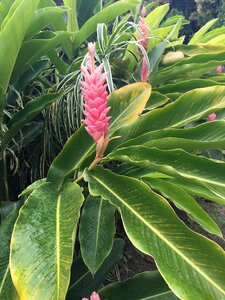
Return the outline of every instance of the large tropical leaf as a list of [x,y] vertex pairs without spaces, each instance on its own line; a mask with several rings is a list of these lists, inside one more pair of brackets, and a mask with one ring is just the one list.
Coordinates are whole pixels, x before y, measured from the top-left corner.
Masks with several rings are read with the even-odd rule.
[[88,297],[94,290],[97,291],[101,286],[108,274],[112,270],[122,257],[124,245],[124,241],[121,239],[115,239],[113,245],[112,249],[108,257],[104,261],[96,273],[93,276],[80,257],[75,258],[72,267],[71,280],[66,299],[69,300],[79,300],[84,297]]
[[[135,121],[143,110],[151,94],[151,86],[145,83],[136,83],[124,87],[110,94],[108,98],[108,104],[111,108],[110,112],[111,118],[109,126],[109,136],[112,136],[115,130],[126,124],[130,124]],[[94,152],[94,142],[88,134],[83,125],[76,133],[69,138],[62,151],[53,162],[49,170],[48,177],[48,181],[53,181],[56,187],[60,187],[66,176],[70,175],[75,169],[77,169],[87,156],[89,154]]]
[[14,300],[18,299],[17,293],[13,285],[10,273],[9,266],[10,243],[10,242],[14,224],[18,215],[18,209],[15,209],[15,210],[11,212],[0,227],[0,239],[1,243],[0,260],[0,299],[5,300],[11,299]]
[[[13,68],[17,58],[18,53],[22,44],[24,37],[30,25],[36,8],[40,0],[32,0],[34,1],[26,0],[16,0],[11,7],[7,17],[4,21],[4,26],[0,33],[0,42],[1,46],[0,51],[0,61],[1,69],[0,73],[1,77],[0,85],[4,92],[6,92]],[[23,20],[23,22],[20,21]]]
[[151,131],[163,129],[171,127],[176,128],[183,126],[207,116],[211,113],[225,107],[225,87],[221,86],[213,86],[215,87],[210,87],[198,89],[193,90],[184,94],[174,102],[165,106],[165,107],[151,111],[141,116],[132,124],[118,130],[115,134],[123,137],[117,141],[113,141],[110,147],[111,149],[120,143],[126,140],[137,137],[143,134]]
[[115,207],[108,202],[98,197],[89,196],[86,202],[82,212],[82,216],[80,225],[79,236],[82,257],[85,263],[88,267],[92,274],[95,274],[105,259],[109,254],[112,248],[113,244],[113,240],[115,232]]
[[83,202],[83,198],[80,187],[74,183],[70,183],[66,184],[61,192],[57,192],[52,183],[45,183],[33,191],[25,203],[21,210],[13,231],[11,243],[10,268],[13,282],[19,295],[20,299],[64,299],[68,288],[70,277],[70,270],[72,262],[74,242],[77,223],[78,221],[80,208]]
[[[116,150],[107,156],[108,158],[125,162],[154,170],[178,178],[183,178],[194,183],[196,182],[221,193],[222,195],[225,190],[225,162],[219,162],[203,157],[198,157],[181,150],[160,150],[156,148],[148,148],[144,146],[130,146],[132,147],[123,148]],[[225,202],[223,199],[223,205]]]
[[158,130],[144,134],[139,137],[130,140],[120,145],[119,144],[119,148],[124,147],[136,145],[143,145],[149,147],[154,147],[162,149],[173,149],[177,148],[188,149],[192,150],[195,149],[225,149],[225,121],[217,121],[215,122],[210,122],[204,123],[195,127],[184,129],[168,129]]
[[196,200],[179,187],[167,181],[153,178],[148,178],[144,177],[143,179],[145,183],[146,183],[153,189],[157,191],[161,194],[166,198],[170,199],[178,208],[183,210],[193,219],[201,225],[204,229],[213,234],[223,237],[220,229],[216,223],[201,207]]
[[117,175],[100,167],[96,167],[90,172],[86,171],[84,180],[88,181],[91,194],[95,196],[101,195],[105,199],[107,199],[119,209],[127,235],[136,248],[143,252],[154,257],[159,270],[174,293],[183,300],[204,299],[210,300],[215,299],[223,299],[225,296],[225,255],[223,250],[215,243],[193,232],[189,229],[181,222],[165,199],[151,191],[147,185],[137,180],[125,176]]
[[142,299],[148,300],[152,299],[167,300],[173,300],[178,299],[171,291],[167,285],[158,271],[153,271],[151,272],[145,272],[138,274],[134,277],[129,279],[122,282],[116,282],[106,286],[99,291],[99,293],[102,299],[113,300],[122,300],[126,299],[133,300],[144,300]]

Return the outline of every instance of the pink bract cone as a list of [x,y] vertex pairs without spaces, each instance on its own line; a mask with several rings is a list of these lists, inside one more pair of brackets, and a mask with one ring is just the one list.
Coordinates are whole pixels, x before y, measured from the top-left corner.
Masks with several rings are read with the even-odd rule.
[[[145,17],[147,12],[145,7],[143,7],[141,11],[141,16],[139,21],[138,24],[139,29],[141,33],[138,37],[138,44],[142,46],[146,51],[147,49],[148,42],[149,36],[149,30],[148,26],[145,21]],[[144,58],[142,58],[142,63],[141,78],[142,82],[146,82],[148,78],[149,74],[149,70],[147,62],[146,57],[144,57],[142,52],[140,48],[138,50],[139,55]]]
[[84,78],[81,82],[82,86],[81,90],[85,101],[84,107],[85,109],[84,114],[86,118],[82,122],[86,125],[86,129],[96,143],[96,157],[101,158],[107,146],[108,142],[107,136],[110,117],[107,115],[111,107],[107,107],[107,95],[108,97],[106,79],[107,74],[102,72],[104,65],[102,64],[97,67],[95,65],[95,44],[89,43],[88,47],[89,53],[87,67],[82,66],[81,71]]
[[[149,30],[148,26],[145,21],[146,11],[145,7],[143,7],[141,11],[141,15],[140,19],[138,23],[139,31],[140,29],[141,34],[139,34],[138,38],[138,42],[146,51],[147,49],[148,42],[149,36]],[[141,50],[139,48],[139,53],[141,57],[143,54]]]

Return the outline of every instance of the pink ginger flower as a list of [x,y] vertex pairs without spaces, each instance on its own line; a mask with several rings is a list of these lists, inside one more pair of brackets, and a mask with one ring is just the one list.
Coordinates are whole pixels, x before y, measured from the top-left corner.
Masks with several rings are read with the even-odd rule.
[[216,70],[217,73],[222,73],[223,71],[222,66],[218,66]]
[[[149,36],[149,30],[148,26],[145,21],[146,14],[147,12],[145,7],[143,7],[141,11],[141,16],[139,21],[138,24],[139,29],[141,33],[138,37],[138,42],[146,51],[147,49],[148,42]],[[141,57],[143,56],[142,60],[142,64],[141,77],[142,82],[146,82],[148,78],[149,74],[149,71],[147,61],[142,52],[140,48],[138,48],[138,52]]]
[[[138,38],[138,42],[146,51],[147,49],[148,42],[149,36],[149,30],[148,26],[145,21],[145,17],[147,12],[145,7],[143,7],[141,11],[141,16],[138,23],[138,26],[141,34],[139,34]],[[138,49],[140,57],[141,56],[143,55],[143,54],[141,50],[139,49]]]
[[86,118],[81,121],[85,124],[87,131],[96,143],[96,157],[101,158],[107,146],[108,142],[107,136],[110,117],[106,116],[110,109],[110,107],[107,107],[107,84],[105,83],[107,74],[102,72],[104,64],[100,64],[97,68],[95,65],[95,53],[96,49],[94,43],[89,43],[88,45],[89,57],[88,55],[87,67],[81,65],[81,71],[84,78],[81,82],[82,86],[81,89],[85,102],[84,107],[85,109],[84,114]]
[[[94,291],[91,295],[90,300],[96,300],[101,300],[99,295],[95,292]],[[89,300],[88,298],[82,298],[82,300]]]
[[208,120],[211,122],[215,121],[216,117],[217,117],[216,113],[213,113],[208,116]]

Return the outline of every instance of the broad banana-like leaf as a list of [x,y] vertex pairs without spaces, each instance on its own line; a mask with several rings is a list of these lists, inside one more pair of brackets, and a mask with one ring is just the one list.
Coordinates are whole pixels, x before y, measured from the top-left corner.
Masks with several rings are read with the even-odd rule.
[[219,19],[213,19],[208,22],[196,32],[189,42],[188,44],[191,45],[189,44],[194,44],[199,43],[199,41],[204,35],[218,20]]
[[62,7],[46,7],[35,11],[32,23],[26,34],[25,39],[27,40],[34,36],[34,35],[38,33],[48,25],[52,25],[51,24],[53,21],[53,25],[55,20],[68,10],[69,9],[64,7],[60,6]]
[[108,200],[117,207],[120,212],[127,235],[136,248],[145,253],[154,257],[156,263],[159,270],[173,292],[180,298],[184,300],[203,299],[209,300],[214,299],[219,300],[225,298],[225,253],[218,245],[204,237],[190,230],[186,226],[176,215],[166,200],[155,193],[145,184],[136,179],[114,174],[111,171],[105,170],[101,167],[95,167],[91,172],[85,171],[85,179],[88,183],[91,194],[95,196],[101,195],[103,198]]
[[18,57],[15,66],[13,70],[11,81],[13,82],[18,79],[18,77],[22,74],[33,64],[42,57],[44,56],[48,56],[49,51],[50,52],[56,47],[63,44],[71,35],[71,33],[63,32],[52,32],[48,31],[48,32],[41,33],[43,34],[38,38],[32,39],[25,42],[23,44],[18,55]]
[[112,249],[108,257],[104,261],[94,276],[91,273],[80,257],[75,258],[72,266],[71,279],[66,299],[69,300],[80,300],[84,297],[89,297],[92,292],[98,290],[101,286],[108,274],[116,265],[122,257],[124,245],[124,240],[120,239],[115,239],[113,245]]
[[0,239],[1,243],[0,260],[0,299],[5,300],[11,299],[14,300],[19,299],[11,278],[9,266],[9,265],[10,243],[12,231],[13,231],[13,227],[18,215],[18,208],[17,208],[11,212],[0,227]]
[[92,274],[95,274],[105,259],[111,251],[113,244],[113,240],[115,232],[115,207],[111,205],[108,201],[103,200],[101,197],[97,197],[89,196],[86,201],[82,213],[81,224],[80,222],[79,238],[81,250],[82,257],[85,263],[88,267]]
[[5,143],[7,143],[14,137],[16,133],[18,133],[20,129],[30,121],[39,113],[44,109],[59,99],[62,95],[62,93],[53,93],[51,94],[43,95],[28,102],[26,106],[22,109],[13,115],[8,124],[8,130],[5,134]]
[[[1,78],[0,85],[4,92],[6,92],[13,69],[19,51],[23,42],[24,37],[32,21],[33,16],[36,8],[40,0],[32,0],[34,1],[26,0],[16,0],[11,7],[7,16],[4,21],[4,25],[0,33],[0,42],[1,46],[0,51],[0,66],[1,64],[0,76]],[[23,20],[23,22],[20,21]]]
[[110,144],[110,149],[111,149],[120,143],[129,139],[137,137],[143,134],[151,131],[163,129],[171,127],[180,128],[178,127],[184,126],[192,122],[200,119],[207,116],[211,113],[225,107],[225,87],[221,86],[214,86],[216,87],[211,87],[196,89],[186,93],[179,98],[174,102],[165,106],[165,107],[151,111],[139,117],[133,124],[126,126],[115,132],[115,136],[123,136],[117,141],[113,141]]
[[[146,168],[163,173],[178,178],[184,178],[188,181],[195,183],[203,184],[210,189],[213,189],[215,192],[223,194],[225,190],[225,163],[216,161],[203,157],[196,156],[188,153],[182,150],[162,150],[155,148],[148,148],[144,146],[132,146],[130,147],[122,148],[110,153],[106,159],[117,160]],[[224,199],[222,204],[225,204]]]
[[203,88],[206,87],[219,85],[220,83],[216,81],[207,79],[192,79],[188,80],[185,80],[180,82],[169,84],[164,85],[156,88],[155,87],[154,92],[159,92],[163,94],[174,93],[176,92],[181,93],[185,93],[191,90],[199,88]]
[[[151,86],[146,83],[136,83],[124,87],[110,94],[108,98],[108,104],[111,108],[110,113],[111,118],[109,126],[109,137],[113,135],[114,131],[125,124],[130,124],[135,121],[143,110],[151,94]],[[62,151],[55,159],[50,167],[47,179],[49,181],[54,182],[56,187],[60,187],[66,177],[79,167],[80,165],[89,154],[94,152],[94,143],[83,126],[76,132],[76,133],[69,138]]]
[[81,28],[80,30],[75,33],[74,38],[74,49],[76,49],[92,34],[96,31],[97,25],[99,23],[107,23],[113,20],[118,16],[122,15],[123,14],[127,11],[131,9],[136,7],[139,3],[139,1],[137,0],[127,0],[123,1],[123,0],[114,3],[105,8],[94,16],[89,19]]
[[185,129],[168,129],[158,130],[144,134],[139,137],[130,140],[122,144],[117,148],[120,148],[135,145],[143,145],[149,148],[154,147],[162,149],[173,149],[178,148],[190,150],[211,149],[225,149],[225,121],[216,121],[214,122],[207,122],[197,126]]
[[166,283],[158,271],[153,271],[151,272],[145,272],[138,274],[134,277],[129,279],[122,282],[117,282],[110,284],[103,288],[99,292],[101,299],[114,300],[122,300],[126,299],[133,300],[144,300],[142,299],[149,300],[153,299],[164,300],[174,300],[178,299],[171,291]]
[[178,208],[183,210],[193,219],[197,222],[207,231],[218,236],[223,237],[220,229],[216,223],[201,207],[196,201],[195,199],[188,194],[182,189],[165,180],[156,179],[152,178],[148,178],[144,177],[143,181],[149,185],[152,189],[156,190],[166,198],[170,199]]
[[74,243],[77,224],[79,217],[80,209],[83,203],[83,196],[81,192],[81,188],[75,183],[70,183],[66,184],[61,192],[58,192],[51,183],[45,183],[33,191],[21,209],[13,231],[11,242],[10,265],[10,269],[13,282],[20,299],[64,299],[69,285],[70,275],[70,270],[73,258]]

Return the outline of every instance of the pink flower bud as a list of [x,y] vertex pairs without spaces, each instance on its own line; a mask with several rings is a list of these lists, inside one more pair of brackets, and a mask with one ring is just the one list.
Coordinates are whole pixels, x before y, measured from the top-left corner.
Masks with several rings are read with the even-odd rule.
[[218,66],[216,70],[217,73],[222,73],[223,71],[222,66]]
[[[101,300],[99,295],[95,292],[94,291],[91,295],[90,300],[96,300]],[[89,300],[88,298],[82,298],[82,300]]]
[[209,115],[208,118],[209,121],[212,122],[216,119],[217,116],[216,113],[213,113]]
[[143,5],[141,12],[142,19],[143,18],[145,18],[147,13],[147,11],[145,7]]
[[93,292],[90,298],[90,300],[101,300],[99,295],[95,292]]
[[108,97],[106,79],[107,74],[102,72],[104,66],[102,63],[99,67],[95,67],[95,44],[89,43],[88,47],[89,51],[89,55],[87,65],[87,67],[83,66],[82,65],[81,70],[84,80],[80,82],[82,86],[81,89],[85,102],[84,107],[85,109],[84,114],[86,118],[82,121],[86,126],[86,130],[91,136],[95,142],[97,146],[96,156],[101,157],[103,154],[108,142],[107,136],[110,117],[107,116],[107,115],[111,107],[107,107],[107,95]]

